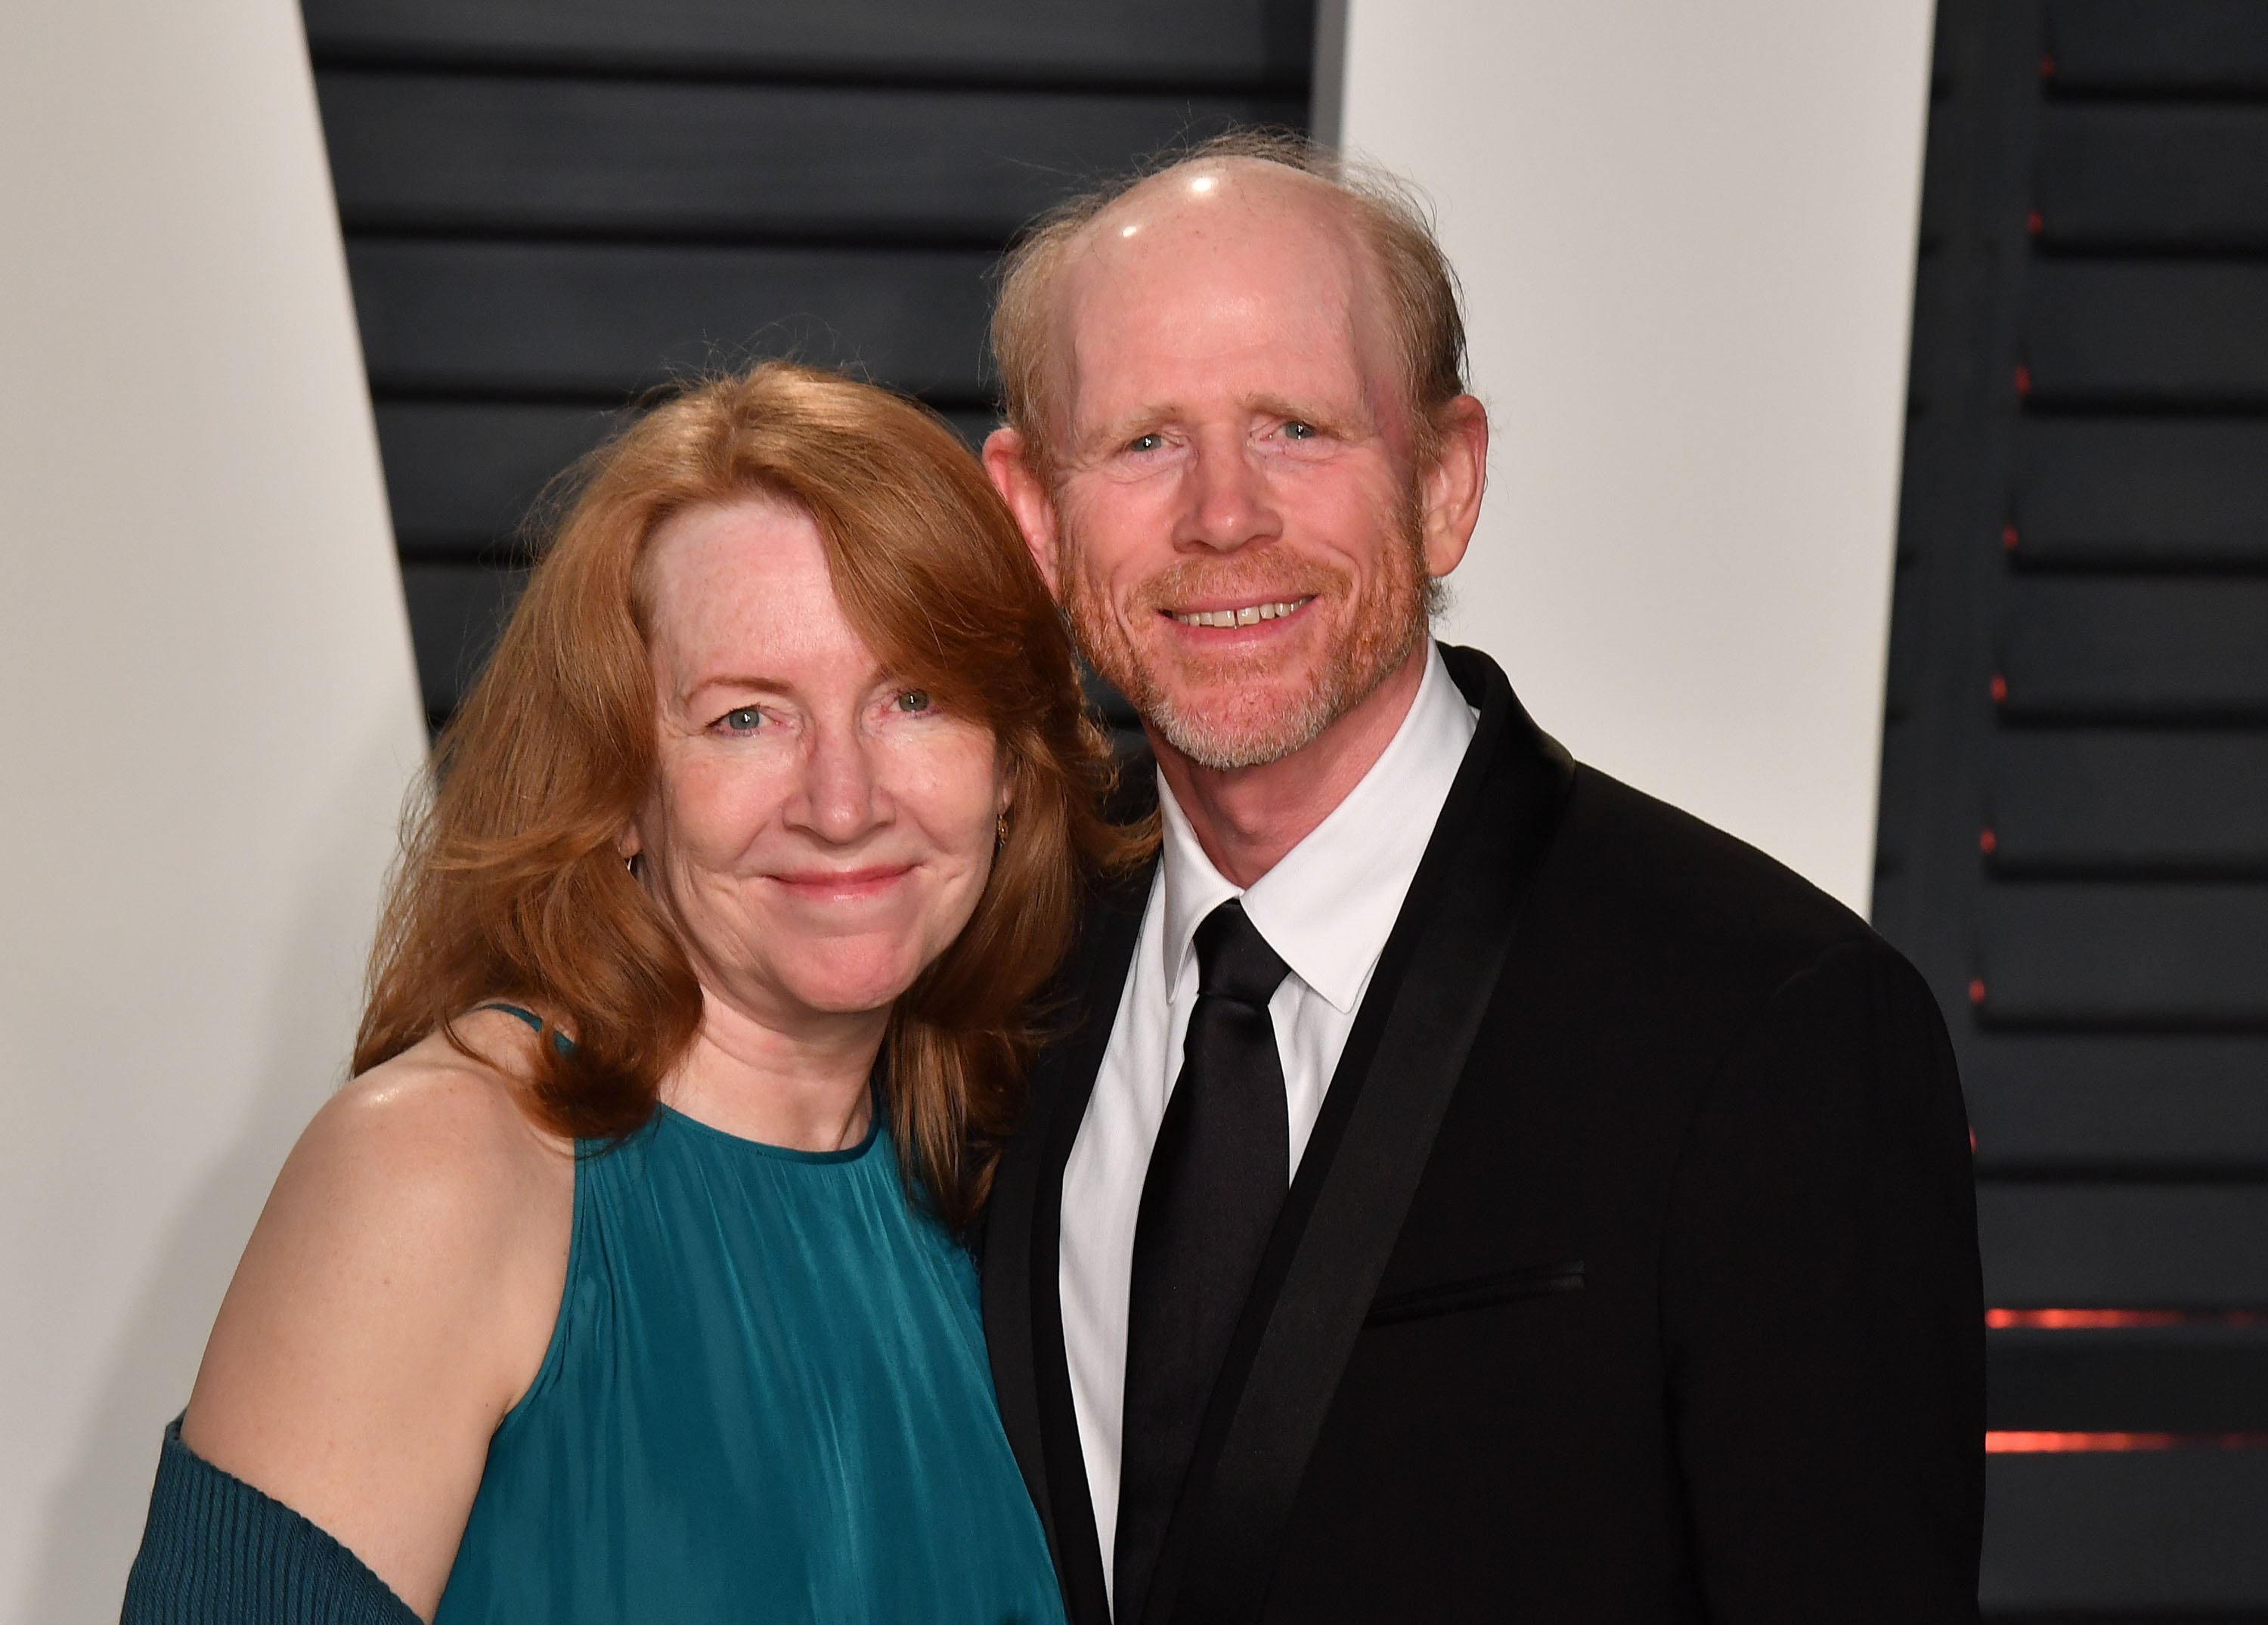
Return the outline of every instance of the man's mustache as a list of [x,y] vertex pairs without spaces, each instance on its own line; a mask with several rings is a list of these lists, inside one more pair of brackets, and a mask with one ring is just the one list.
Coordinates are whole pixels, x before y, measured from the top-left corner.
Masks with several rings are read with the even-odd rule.
[[1241,559],[1223,562],[1191,561],[1173,567],[1143,583],[1131,598],[1129,607],[1138,611],[1174,611],[1192,604],[1245,603],[1344,595],[1349,580],[1345,573],[1305,560],[1279,559],[1248,564]]

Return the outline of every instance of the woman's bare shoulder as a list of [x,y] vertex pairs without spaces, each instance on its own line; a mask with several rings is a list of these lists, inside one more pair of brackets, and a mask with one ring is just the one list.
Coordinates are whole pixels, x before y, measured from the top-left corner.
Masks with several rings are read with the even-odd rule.
[[315,1115],[295,1152],[333,1160],[368,1176],[399,1185],[397,1194],[410,1200],[498,1202],[497,1176],[526,1174],[540,1181],[571,1166],[567,1142],[539,1127],[526,1109],[521,1079],[534,1036],[513,1018],[497,1012],[476,1011],[455,1024],[471,1055],[438,1032],[350,1082]]
[[563,1285],[573,1202],[573,1148],[534,1125],[522,1107],[513,1067],[527,1053],[503,1015],[474,1015],[460,1025],[478,1059],[437,1033],[356,1079],[317,1113],[285,1163],[223,1303],[182,1429],[190,1447],[325,1526],[417,1607],[436,1599],[478,1483],[490,1435],[541,1367]]

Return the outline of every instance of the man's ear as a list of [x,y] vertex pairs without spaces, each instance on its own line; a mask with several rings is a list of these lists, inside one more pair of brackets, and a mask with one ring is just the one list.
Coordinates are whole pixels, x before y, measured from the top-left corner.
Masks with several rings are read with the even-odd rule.
[[986,472],[1015,518],[1051,595],[1062,598],[1057,565],[1057,524],[1052,495],[1029,462],[1026,438],[1014,428],[1004,427],[995,430],[984,442],[982,457]]
[[1489,432],[1485,409],[1476,398],[1463,393],[1441,408],[1438,423],[1436,459],[1422,477],[1422,537],[1427,572],[1435,578],[1449,575],[1463,559],[1476,525],[1486,481]]

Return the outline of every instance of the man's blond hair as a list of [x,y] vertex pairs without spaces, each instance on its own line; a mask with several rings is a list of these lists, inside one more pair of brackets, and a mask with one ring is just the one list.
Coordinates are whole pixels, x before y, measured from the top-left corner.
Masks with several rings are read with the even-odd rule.
[[1390,173],[1295,134],[1239,129],[1155,160],[1124,177],[1056,206],[1017,240],[1004,262],[990,335],[1002,386],[1005,423],[1021,434],[1029,467],[1049,479],[1059,463],[1053,435],[1059,418],[1049,334],[1068,253],[1101,216],[1135,188],[1177,170],[1237,160],[1276,165],[1322,183],[1372,260],[1395,349],[1418,461],[1429,465],[1437,449],[1439,413],[1465,390],[1466,341],[1456,280],[1435,236],[1429,213],[1410,185]]

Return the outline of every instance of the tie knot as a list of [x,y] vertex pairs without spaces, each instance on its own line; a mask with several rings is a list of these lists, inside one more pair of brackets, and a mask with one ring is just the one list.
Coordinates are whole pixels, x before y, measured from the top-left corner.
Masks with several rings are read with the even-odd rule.
[[1193,940],[1198,966],[1198,996],[1223,998],[1264,1011],[1277,988],[1289,973],[1289,967],[1273,951],[1234,898],[1218,906],[1197,928]]

